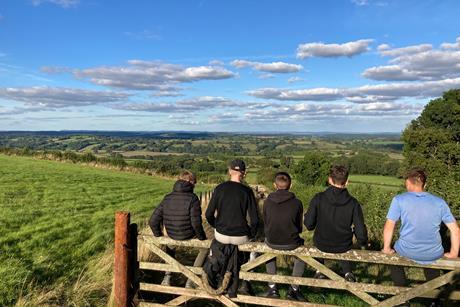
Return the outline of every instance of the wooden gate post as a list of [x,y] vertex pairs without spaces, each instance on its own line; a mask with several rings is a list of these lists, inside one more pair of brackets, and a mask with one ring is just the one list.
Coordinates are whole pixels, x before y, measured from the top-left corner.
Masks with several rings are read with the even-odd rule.
[[129,283],[128,278],[129,268],[128,270],[129,263],[128,252],[130,215],[129,212],[120,211],[115,213],[115,244],[114,249],[115,253],[114,262],[114,302],[116,307],[128,307],[129,291]]

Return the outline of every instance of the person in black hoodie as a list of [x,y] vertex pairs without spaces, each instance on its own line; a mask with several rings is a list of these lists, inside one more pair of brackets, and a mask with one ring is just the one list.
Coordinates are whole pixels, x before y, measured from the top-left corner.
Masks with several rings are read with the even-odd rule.
[[[296,198],[295,194],[289,191],[291,184],[291,178],[289,174],[284,172],[280,172],[275,175],[274,186],[277,190],[270,194],[265,201],[263,209],[265,236],[265,242],[269,247],[279,250],[292,250],[304,244],[304,240],[299,235],[302,231],[302,226],[303,206],[301,201]],[[300,290],[299,285],[291,285],[287,297],[294,300],[301,301],[306,301]],[[305,263],[295,256],[292,276],[299,277],[303,275]],[[275,283],[269,283],[266,297],[279,298],[279,294]],[[276,258],[275,258],[266,263],[266,269],[268,274],[276,274]]]
[[[314,234],[313,238],[314,244],[320,251],[331,253],[342,253],[352,249],[353,240],[353,234],[355,235],[358,242],[361,246],[365,246],[368,240],[367,231],[365,224],[361,206],[355,198],[351,196],[346,188],[348,181],[348,171],[346,167],[342,166],[332,166],[328,180],[330,185],[326,190],[315,195],[311,201],[308,210],[304,217],[304,224],[309,231],[314,230]],[[356,281],[349,261],[339,261],[344,276],[346,280],[352,282]],[[326,277],[317,270],[315,277],[325,279]]]
[[[163,235],[163,225],[165,229],[166,235],[175,240],[188,240],[196,237],[200,240],[206,240],[206,235],[202,225],[201,210],[200,200],[193,191],[196,183],[196,176],[189,171],[185,171],[180,174],[179,179],[175,183],[172,192],[166,195],[154,211],[149,221],[149,225],[155,237],[159,237]],[[202,266],[208,252],[208,249],[202,249],[195,260],[194,266]],[[170,286],[171,272],[166,272],[162,284]],[[175,249],[167,246],[166,251],[170,256],[175,257]],[[191,280],[187,280],[186,287],[190,288],[194,286]]]
[[[215,240],[224,245],[238,245],[243,244],[254,238],[257,232],[257,227],[259,220],[256,201],[253,190],[242,183],[243,179],[246,174],[246,166],[243,160],[236,159],[230,162],[228,171],[230,176],[230,180],[220,184],[215,188],[206,211],[206,218],[209,224],[215,228]],[[251,294],[252,291],[249,282],[243,281],[240,288],[240,293],[247,294]],[[240,263],[246,261],[249,257],[247,253],[240,253]],[[236,296],[233,290],[228,295],[232,297]],[[246,217],[249,216],[249,223]]]

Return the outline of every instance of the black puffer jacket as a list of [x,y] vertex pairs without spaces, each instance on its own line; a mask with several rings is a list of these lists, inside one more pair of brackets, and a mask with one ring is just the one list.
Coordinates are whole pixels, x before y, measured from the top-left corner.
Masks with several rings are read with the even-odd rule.
[[165,226],[168,236],[176,240],[186,240],[195,237],[201,240],[207,239],[202,225],[201,208],[199,198],[193,192],[194,186],[187,181],[179,180],[174,184],[173,192],[165,196],[161,203],[154,211],[150,219],[149,224],[155,236],[162,236],[162,224]]
[[352,246],[353,233],[361,245],[367,244],[368,237],[361,206],[355,198],[350,195],[346,189],[330,186],[328,189],[315,195],[311,201],[308,210],[304,217],[304,224],[308,230],[315,230],[313,240],[316,247],[323,252],[336,253],[341,253],[350,250]]

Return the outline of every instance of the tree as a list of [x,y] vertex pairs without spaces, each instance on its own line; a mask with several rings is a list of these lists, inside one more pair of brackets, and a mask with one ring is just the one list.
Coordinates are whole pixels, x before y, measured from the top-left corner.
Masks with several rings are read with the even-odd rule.
[[300,183],[308,185],[326,185],[331,163],[328,157],[323,154],[319,152],[312,151],[307,153],[302,160],[297,163],[294,167],[294,171],[295,179]]
[[441,196],[448,202],[453,211],[454,215],[460,216],[460,104],[460,89],[445,92],[442,97],[433,100],[428,103],[419,117],[411,122],[411,124],[404,130],[402,138],[404,142],[403,155],[404,153],[406,167],[420,166],[425,168],[428,173],[427,189],[432,192]]

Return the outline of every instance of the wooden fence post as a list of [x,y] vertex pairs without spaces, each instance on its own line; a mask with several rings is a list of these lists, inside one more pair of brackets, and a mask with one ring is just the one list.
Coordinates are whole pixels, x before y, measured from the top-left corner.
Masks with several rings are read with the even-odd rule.
[[115,253],[114,262],[114,302],[116,307],[128,307],[129,305],[128,301],[129,297],[129,284],[128,278],[129,268],[129,257],[128,252],[130,215],[129,212],[120,211],[122,212],[116,212],[115,217],[115,244],[114,249]]

